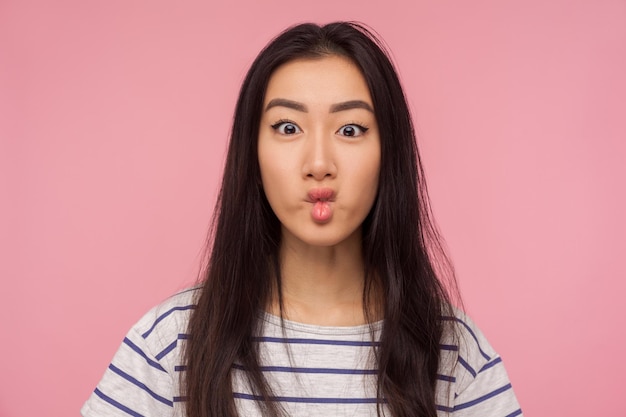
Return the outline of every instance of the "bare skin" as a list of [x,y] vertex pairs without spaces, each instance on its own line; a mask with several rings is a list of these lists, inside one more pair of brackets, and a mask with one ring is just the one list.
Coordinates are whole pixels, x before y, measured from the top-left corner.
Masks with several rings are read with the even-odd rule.
[[[284,316],[293,321],[326,326],[352,326],[366,323],[363,311],[362,295],[363,291],[363,264],[361,256],[361,234],[359,229],[340,245],[329,247],[318,247],[306,245],[296,239],[291,239],[288,233],[283,233],[283,244],[281,252],[282,262],[282,286],[284,301]],[[276,301],[273,307],[273,313],[279,314]]]
[[[329,326],[352,326],[366,323],[363,306],[364,267],[361,248],[362,244],[361,224],[370,211],[377,194],[380,165],[380,141],[377,123],[368,87],[359,69],[348,59],[336,55],[322,58],[291,61],[278,68],[271,77],[266,93],[258,143],[259,162],[264,190],[271,206],[282,225],[281,268],[283,303],[283,316],[287,319],[304,323]],[[282,313],[275,296],[268,310],[275,315]]]

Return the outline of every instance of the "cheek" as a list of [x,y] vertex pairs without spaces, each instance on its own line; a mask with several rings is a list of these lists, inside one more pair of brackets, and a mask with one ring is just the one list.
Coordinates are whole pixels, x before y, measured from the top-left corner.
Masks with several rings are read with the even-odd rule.
[[261,137],[258,144],[258,158],[259,166],[263,188],[265,191],[267,198],[271,197],[267,194],[271,194],[271,188],[275,182],[277,176],[275,172],[277,159],[274,155],[273,151],[266,141]]
[[292,180],[294,176],[285,159],[279,157],[271,153],[267,159],[260,151],[259,158],[259,162],[262,185],[263,189],[268,200],[274,211],[279,210],[285,204],[285,200],[292,194],[293,185]]
[[293,171],[293,152],[288,148],[284,146],[277,146],[269,139],[264,139],[262,136],[259,140],[258,151],[258,157],[262,178],[273,179],[280,179],[281,176]]
[[274,157],[270,160],[260,161],[259,167],[260,165],[261,178],[263,182],[264,186],[273,187],[277,183],[285,183],[290,176],[289,174],[290,170],[286,163],[281,161],[281,158]]
[[353,173],[353,185],[363,193],[369,196],[372,193],[376,194],[378,189],[380,166],[380,153],[372,151],[367,153],[360,158],[354,158],[349,162],[350,166],[349,170]]

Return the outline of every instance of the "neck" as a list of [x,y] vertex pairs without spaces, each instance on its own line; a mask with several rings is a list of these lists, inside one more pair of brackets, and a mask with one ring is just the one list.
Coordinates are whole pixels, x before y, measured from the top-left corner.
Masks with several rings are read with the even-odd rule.
[[276,296],[269,310],[276,315],[282,314],[286,319],[311,324],[334,326],[350,326],[367,323],[363,310],[364,268],[362,254],[360,231],[356,231],[354,235],[337,245],[324,247],[307,245],[303,242],[284,234],[280,252],[281,266],[281,278],[283,302],[282,312]]

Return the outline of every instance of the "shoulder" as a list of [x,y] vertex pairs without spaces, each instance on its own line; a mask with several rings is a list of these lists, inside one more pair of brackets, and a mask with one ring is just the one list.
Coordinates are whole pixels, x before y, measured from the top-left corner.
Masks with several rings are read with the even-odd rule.
[[446,315],[442,317],[445,326],[444,336],[442,342],[442,359],[440,373],[450,383],[448,393],[448,406],[443,407],[449,411],[454,411],[454,415],[472,416],[477,415],[487,415],[518,416],[522,414],[502,359],[473,320],[460,310],[454,309],[452,315]]
[[134,361],[143,358],[149,365],[168,372],[172,371],[172,367],[178,364],[183,340],[187,340],[187,329],[191,312],[196,308],[195,299],[201,288],[195,287],[180,292],[168,298],[145,313],[130,329],[123,340],[121,346],[113,360],[127,360]]
[[484,334],[472,319],[466,314],[458,309],[454,308],[451,315],[443,315],[442,319],[444,323],[444,344],[449,344],[453,350],[458,351],[458,360],[460,364],[465,364],[468,371],[474,375],[484,367],[498,358],[499,356]]
[[182,343],[187,337],[187,326],[191,312],[195,307],[195,298],[201,289],[193,288],[170,297],[149,311],[130,329],[110,363],[97,387],[81,410],[84,416],[161,415],[177,415],[180,402],[178,374],[185,368],[182,362]]
[[182,332],[186,331],[187,326],[190,314],[195,309],[197,297],[201,290],[201,287],[192,287],[176,294],[168,298],[158,305],[149,310],[131,329],[145,339],[149,339],[154,334],[166,335],[172,333]]
[[187,328],[192,311],[196,308],[196,297],[201,291],[200,287],[194,287],[175,294],[150,310],[132,327],[124,341],[126,344],[133,343],[137,346],[141,346],[149,355],[160,361],[162,366],[168,369],[179,365],[182,342],[187,339]]

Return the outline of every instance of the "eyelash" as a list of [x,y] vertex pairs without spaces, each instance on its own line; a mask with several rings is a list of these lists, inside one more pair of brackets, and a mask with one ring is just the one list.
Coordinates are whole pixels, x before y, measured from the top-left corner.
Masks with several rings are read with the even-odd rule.
[[282,127],[281,126],[289,124],[294,126],[300,131],[301,131],[300,127],[295,123],[292,121],[284,119],[282,119],[271,125],[271,128],[276,131],[278,131],[282,134],[287,134],[278,130]]
[[[292,121],[284,119],[282,119],[271,125],[272,129],[279,132],[281,134],[290,135],[302,132],[301,129],[297,124]],[[348,137],[356,137],[364,135],[369,129],[369,128],[360,124],[356,123],[346,123],[338,129],[337,133],[338,132],[347,127],[355,127],[358,131],[359,129],[361,133],[353,136],[345,136]],[[282,132],[279,129],[285,125],[292,125],[299,131],[294,133],[290,134]]]
[[361,131],[361,133],[354,136],[346,136],[349,137],[356,137],[364,135],[369,129],[369,128],[360,124],[356,123],[348,123],[344,125],[337,131],[339,131],[349,126],[353,127],[357,127],[356,128]]

